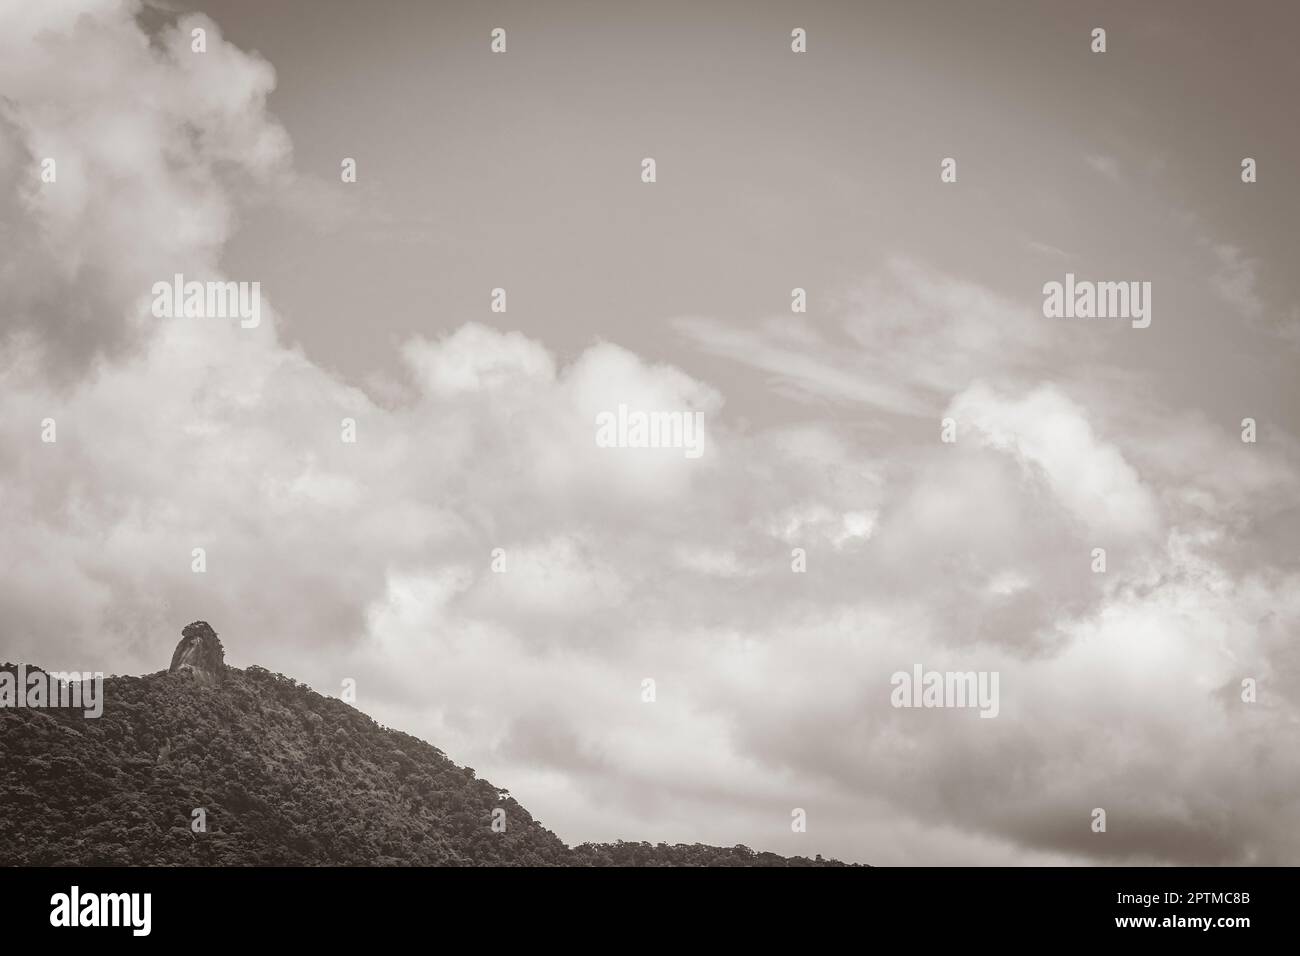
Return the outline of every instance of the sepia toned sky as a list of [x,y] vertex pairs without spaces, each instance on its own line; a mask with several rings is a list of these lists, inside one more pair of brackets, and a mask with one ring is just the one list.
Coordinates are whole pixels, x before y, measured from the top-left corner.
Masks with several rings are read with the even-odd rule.
[[[881,864],[1294,863],[1300,860],[1300,622],[1298,172],[1296,13],[1280,3],[380,2],[0,2],[0,659],[133,674],[163,668],[186,622],[210,620],[236,666],[258,663],[333,693],[353,677],[360,709],[422,737],[510,792],[565,840],[701,841]],[[261,282],[263,324],[153,318],[148,290],[174,275]],[[618,406],[705,413],[705,454],[595,447],[594,416]],[[914,667],[1000,673],[1000,714],[891,708],[890,675]],[[1065,277],[1152,283],[1152,324],[1044,318],[1042,287]],[[790,313],[791,288],[807,289],[808,313]],[[508,312],[488,310],[493,287],[508,289]],[[357,444],[339,441],[341,418],[356,419]],[[357,159],[358,182],[340,182],[342,157]],[[493,27],[507,30],[508,52],[488,51]],[[790,52],[792,28],[808,30],[808,52]],[[1241,182],[1242,157],[1257,159],[1258,183]],[[206,548],[207,573],[191,572],[191,548]],[[44,157],[58,159],[57,182],[40,182]],[[791,809],[807,810],[808,832],[791,832]],[[939,181],[944,157],[957,159],[957,182]],[[1089,50],[1095,26],[1107,29],[1107,52]],[[657,159],[657,182],[640,182],[645,156]],[[208,29],[207,53],[189,47],[196,26]],[[941,419],[956,421],[957,442],[940,442]]]

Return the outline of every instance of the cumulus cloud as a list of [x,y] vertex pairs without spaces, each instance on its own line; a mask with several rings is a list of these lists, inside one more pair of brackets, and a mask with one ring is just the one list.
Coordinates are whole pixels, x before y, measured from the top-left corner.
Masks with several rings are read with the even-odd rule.
[[[57,376],[82,370],[98,353],[116,354],[152,331],[141,326],[137,301],[154,282],[180,272],[214,279],[219,255],[238,218],[237,190],[284,179],[291,149],[287,135],[264,108],[276,79],[270,64],[223,41],[218,26],[203,16],[185,16],[152,37],[145,37],[135,20],[138,4],[122,0],[101,3],[5,4],[0,18],[0,172],[13,187],[0,200],[0,219],[12,222],[0,291],[6,303],[0,334],[38,351],[47,371]],[[207,53],[191,53],[191,30],[202,28],[208,32]],[[41,177],[48,160],[54,182]]]
[[1150,533],[1157,518],[1154,499],[1119,450],[1097,439],[1083,409],[1051,387],[1043,387],[1010,401],[980,382],[955,397],[948,410],[959,423],[972,429],[976,439],[993,448],[1013,453],[1024,466],[1032,469],[1052,485],[1055,495],[1079,520],[1093,530],[1123,535]]

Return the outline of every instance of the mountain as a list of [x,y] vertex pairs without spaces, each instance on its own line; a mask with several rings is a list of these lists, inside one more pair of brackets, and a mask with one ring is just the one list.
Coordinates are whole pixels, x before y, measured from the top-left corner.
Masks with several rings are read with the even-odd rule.
[[139,677],[109,677],[103,682],[101,715],[95,717],[86,697],[77,707],[16,706],[12,693],[21,672],[30,684],[50,683],[41,669],[28,665],[0,664],[0,865],[754,865],[795,866],[843,864],[734,848],[621,842],[568,847],[513,798],[422,740],[382,726],[351,706],[256,665],[243,670],[226,665],[220,638],[205,621],[186,626],[167,671]]

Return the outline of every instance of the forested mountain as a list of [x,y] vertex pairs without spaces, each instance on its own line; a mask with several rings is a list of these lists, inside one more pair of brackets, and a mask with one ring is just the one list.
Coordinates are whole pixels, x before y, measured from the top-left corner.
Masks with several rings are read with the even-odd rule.
[[[571,849],[511,797],[423,740],[379,725],[354,707],[259,667],[229,668],[216,634],[202,621],[187,627],[169,670],[140,677],[105,678],[103,715],[88,719],[83,709],[0,706],[0,865],[590,865],[681,866],[707,865],[831,865],[820,861],[702,845],[586,844]],[[18,665],[5,663],[0,669],[17,675]]]

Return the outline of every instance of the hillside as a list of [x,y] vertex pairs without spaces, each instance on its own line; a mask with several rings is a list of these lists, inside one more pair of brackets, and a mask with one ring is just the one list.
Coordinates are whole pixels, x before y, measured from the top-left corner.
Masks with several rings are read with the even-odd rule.
[[[169,670],[140,677],[111,677],[104,680],[102,717],[88,719],[81,709],[0,706],[0,865],[815,865],[827,863],[736,848],[635,843],[587,844],[571,849],[509,796],[421,739],[381,726],[351,706],[266,669],[227,667],[219,640],[205,623],[187,626]],[[191,826],[196,808],[204,811],[205,831],[196,833]],[[504,809],[504,831],[491,826],[496,809]],[[17,664],[0,666],[16,676]]]

